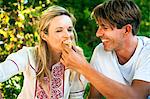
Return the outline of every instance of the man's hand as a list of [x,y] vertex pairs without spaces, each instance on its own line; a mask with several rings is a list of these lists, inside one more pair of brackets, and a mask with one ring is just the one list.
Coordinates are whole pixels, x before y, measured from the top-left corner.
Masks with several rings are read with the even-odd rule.
[[66,66],[79,72],[82,65],[83,64],[87,63],[87,62],[83,54],[83,52],[81,48],[76,46],[68,47],[70,46],[63,45],[63,49],[64,48],[62,52],[62,58],[60,60],[62,63],[63,64]]

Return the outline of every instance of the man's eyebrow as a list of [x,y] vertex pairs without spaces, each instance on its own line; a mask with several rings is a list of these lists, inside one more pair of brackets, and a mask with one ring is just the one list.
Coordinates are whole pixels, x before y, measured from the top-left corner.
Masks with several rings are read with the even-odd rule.
[[107,26],[105,24],[101,24],[101,26]]
[[101,25],[100,23],[100,26],[105,27],[111,27],[109,26],[111,25],[107,24],[102,23]]
[[99,26],[103,27],[107,26],[104,24],[99,24]]

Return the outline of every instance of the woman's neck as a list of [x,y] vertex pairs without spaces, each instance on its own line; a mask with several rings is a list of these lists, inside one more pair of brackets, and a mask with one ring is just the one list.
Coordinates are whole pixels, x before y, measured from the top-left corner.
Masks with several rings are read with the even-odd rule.
[[53,54],[51,57],[51,61],[52,65],[55,64],[60,61],[61,55],[60,53],[55,54],[57,53]]
[[50,52],[50,58],[49,63],[51,67],[53,65],[60,61],[61,56],[61,52],[56,51],[52,50]]

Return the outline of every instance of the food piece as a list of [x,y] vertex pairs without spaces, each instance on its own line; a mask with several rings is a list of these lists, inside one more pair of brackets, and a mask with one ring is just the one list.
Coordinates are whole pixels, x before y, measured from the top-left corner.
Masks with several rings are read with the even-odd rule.
[[71,48],[73,45],[73,43],[68,41],[69,42],[65,42],[63,43]]
[[75,51],[76,52],[81,53],[79,54],[83,55],[83,51],[81,47],[77,46],[71,41],[66,41],[62,43],[64,44]]

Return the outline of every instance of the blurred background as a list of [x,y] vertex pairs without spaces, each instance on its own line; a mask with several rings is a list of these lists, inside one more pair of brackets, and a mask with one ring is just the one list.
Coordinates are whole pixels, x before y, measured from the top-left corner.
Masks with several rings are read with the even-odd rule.
[[[91,19],[90,15],[93,8],[100,3],[101,3],[105,0],[0,0],[0,62],[3,62],[10,53],[15,52],[20,49],[24,46],[35,46],[38,42],[39,37],[38,39],[37,23],[40,16],[43,10],[47,9],[49,6],[54,5],[58,5],[64,7],[74,14],[77,20],[76,27],[75,26],[78,36],[78,42],[79,46],[83,48],[85,56],[89,62],[94,48],[100,41],[97,37],[96,39],[95,33],[97,29],[96,23],[95,23],[94,19]],[[2,83],[0,83],[0,89],[2,92],[3,97],[4,95],[4,99],[16,99],[17,96],[21,90],[23,82],[23,78],[22,73],[19,74],[6,81]],[[150,37],[150,1],[148,0],[135,0],[135,1],[140,8],[142,12],[142,21],[138,35],[143,35],[149,37]]]

